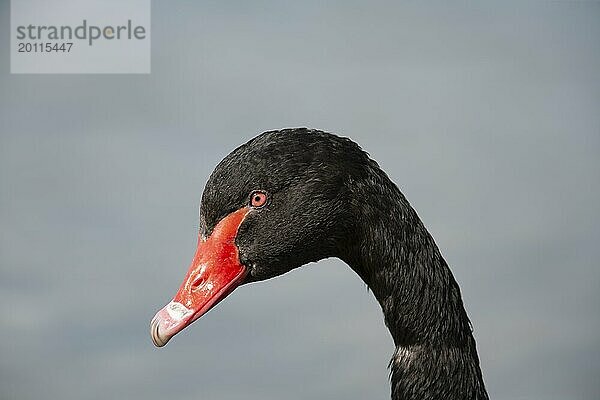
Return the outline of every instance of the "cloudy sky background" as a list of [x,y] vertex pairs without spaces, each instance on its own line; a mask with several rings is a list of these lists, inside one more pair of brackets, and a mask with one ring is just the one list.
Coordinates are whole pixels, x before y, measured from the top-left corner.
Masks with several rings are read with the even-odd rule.
[[[194,253],[197,228],[197,208],[203,186],[214,165],[234,147],[265,130],[293,126],[310,126],[350,136],[371,153],[408,197],[432,233],[459,281],[475,333],[486,383],[492,399],[591,399],[600,396],[600,245],[600,78],[600,3],[592,2],[399,3],[299,2],[295,5],[266,2],[153,2],[151,75],[10,75],[8,49],[0,54],[0,399],[246,399],[389,399],[387,363],[394,349],[376,302],[355,274],[338,260],[327,260],[270,281],[243,287],[162,349],[154,349],[148,333],[148,320],[173,296]],[[9,1],[0,1],[0,41],[8,43]]]

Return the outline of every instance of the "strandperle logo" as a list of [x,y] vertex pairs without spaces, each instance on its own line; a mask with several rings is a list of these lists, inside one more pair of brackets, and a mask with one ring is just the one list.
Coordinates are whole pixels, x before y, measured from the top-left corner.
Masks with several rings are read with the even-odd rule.
[[102,27],[88,24],[88,20],[84,19],[81,25],[74,27],[66,25],[62,26],[49,26],[29,25],[25,26],[21,25],[16,28],[17,32],[16,36],[18,40],[62,40],[86,40],[88,45],[92,46],[94,41],[99,39],[112,40],[121,40],[123,39],[130,40],[134,39],[143,41],[146,37],[146,27],[139,25],[134,25],[131,20],[127,20],[127,24],[114,26],[108,25]]
[[51,0],[11,0],[11,20],[10,35],[11,73],[150,73],[151,57],[151,0]]

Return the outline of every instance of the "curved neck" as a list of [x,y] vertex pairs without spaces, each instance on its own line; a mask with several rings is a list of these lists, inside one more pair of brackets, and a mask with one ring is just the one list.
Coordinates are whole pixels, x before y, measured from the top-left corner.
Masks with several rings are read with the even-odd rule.
[[397,347],[390,364],[393,400],[432,399],[488,399],[482,379],[478,358],[469,320],[463,306],[459,287],[435,243],[408,202],[398,189],[378,167],[374,166],[369,179],[355,183],[356,195],[363,200],[356,212],[360,215],[349,248],[344,249],[344,259],[359,275],[372,291],[382,308],[386,324]]

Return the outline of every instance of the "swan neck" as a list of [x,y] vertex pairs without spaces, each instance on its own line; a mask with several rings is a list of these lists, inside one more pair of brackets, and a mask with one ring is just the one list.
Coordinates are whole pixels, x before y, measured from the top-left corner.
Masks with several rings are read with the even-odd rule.
[[378,167],[364,183],[355,185],[357,197],[365,199],[357,212],[360,216],[353,237],[353,245],[346,250],[344,259],[366,283],[380,304],[384,315],[384,319],[396,346],[396,350],[390,363],[393,400],[401,400],[431,398],[488,400],[483,382],[471,326],[463,305],[459,287],[433,239],[414,210],[399,190]]

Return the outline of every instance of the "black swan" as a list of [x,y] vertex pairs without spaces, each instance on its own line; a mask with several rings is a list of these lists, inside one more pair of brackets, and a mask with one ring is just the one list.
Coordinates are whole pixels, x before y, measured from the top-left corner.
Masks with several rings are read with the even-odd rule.
[[265,132],[234,150],[219,163],[207,182],[201,201],[198,247],[186,277],[173,300],[156,314],[151,323],[151,337],[156,346],[162,347],[176,334],[208,311],[240,285],[274,277],[308,263],[335,256],[347,263],[369,287],[382,307],[385,321],[397,348],[390,362],[392,400],[444,400],[487,399],[470,322],[464,309],[459,287],[433,239],[400,190],[368,155],[354,141],[321,131],[298,128]]

